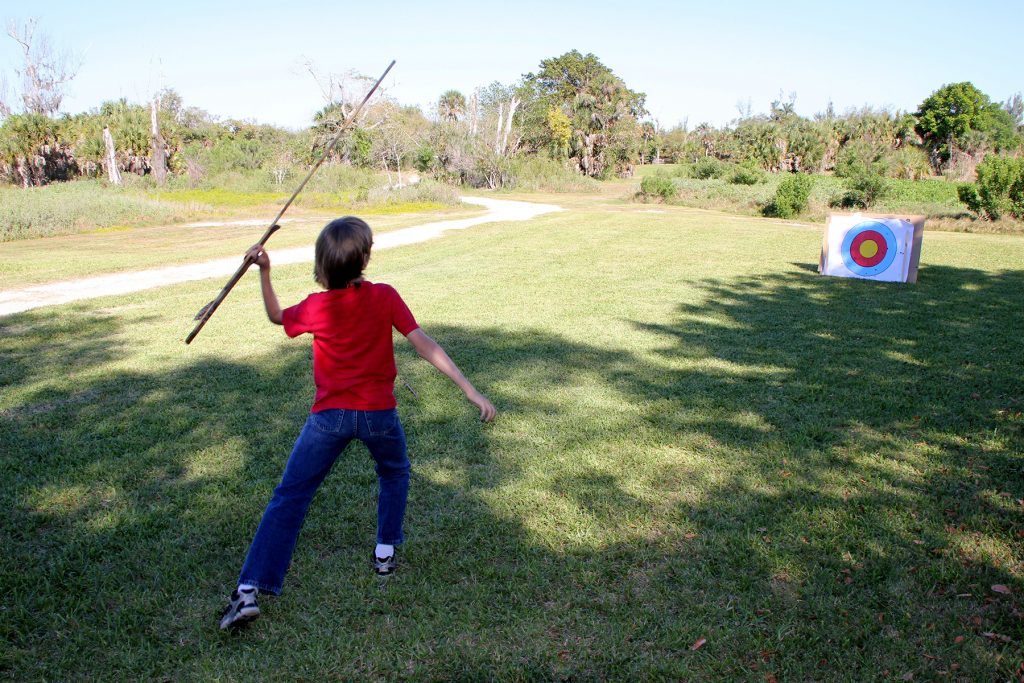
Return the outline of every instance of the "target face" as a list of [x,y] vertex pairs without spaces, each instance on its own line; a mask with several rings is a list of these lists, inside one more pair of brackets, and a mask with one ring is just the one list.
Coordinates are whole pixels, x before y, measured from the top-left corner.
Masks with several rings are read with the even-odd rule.
[[873,277],[887,270],[893,262],[899,249],[897,240],[891,229],[883,223],[875,220],[867,220],[856,225],[846,232],[842,242],[840,252],[844,265],[855,275],[867,278]]
[[868,279],[886,282],[916,282],[924,220],[923,216],[912,217],[856,214],[833,214],[829,216],[825,231],[819,263],[819,271],[824,275]]

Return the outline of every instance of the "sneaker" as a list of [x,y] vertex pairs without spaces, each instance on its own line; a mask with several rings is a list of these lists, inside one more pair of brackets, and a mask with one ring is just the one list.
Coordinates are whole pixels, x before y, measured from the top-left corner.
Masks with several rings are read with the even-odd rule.
[[383,576],[392,574],[395,570],[397,565],[396,554],[393,554],[386,558],[378,558],[374,552],[373,555],[375,572],[379,575]]
[[255,589],[241,591],[236,590],[231,593],[229,605],[225,609],[220,620],[219,626],[221,630],[241,626],[251,621],[259,616],[260,612],[257,600],[257,593]]

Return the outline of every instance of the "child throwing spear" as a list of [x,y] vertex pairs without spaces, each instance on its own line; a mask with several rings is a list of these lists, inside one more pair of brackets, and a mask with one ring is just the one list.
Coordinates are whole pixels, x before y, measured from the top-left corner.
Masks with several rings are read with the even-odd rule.
[[364,281],[362,274],[370,258],[373,232],[359,217],[343,217],[327,224],[316,241],[314,279],[327,291],[311,294],[297,305],[282,310],[270,281],[270,258],[260,245],[253,246],[246,255],[260,267],[262,295],[267,316],[291,338],[307,332],[313,335],[313,372],[316,391],[311,413],[297,439],[278,486],[266,508],[243,565],[237,586],[219,622],[222,630],[250,621],[259,616],[258,591],[279,595],[299,533],[312,498],[339,455],[354,438],[364,442],[375,462],[379,482],[377,544],[373,553],[374,571],[384,576],[396,570],[396,546],[403,542],[403,525],[410,471],[404,432],[395,408],[394,385],[396,370],[391,331],[393,327],[406,337],[419,354],[454,382],[480,411],[480,420],[489,421],[496,416],[495,406],[468,381],[441,346],[422,331],[397,291],[389,285]]

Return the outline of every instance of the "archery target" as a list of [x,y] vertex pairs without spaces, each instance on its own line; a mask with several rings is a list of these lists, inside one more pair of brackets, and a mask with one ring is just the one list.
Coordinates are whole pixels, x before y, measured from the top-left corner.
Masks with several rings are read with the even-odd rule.
[[840,251],[844,263],[851,273],[867,278],[871,278],[889,269],[900,249],[892,230],[878,220],[868,220],[854,226],[844,236]]
[[826,237],[827,248],[822,269],[822,274],[894,282],[906,282],[910,263],[910,256],[914,246],[914,225],[909,221],[899,218],[879,218],[856,215],[850,216],[833,215],[829,221]]

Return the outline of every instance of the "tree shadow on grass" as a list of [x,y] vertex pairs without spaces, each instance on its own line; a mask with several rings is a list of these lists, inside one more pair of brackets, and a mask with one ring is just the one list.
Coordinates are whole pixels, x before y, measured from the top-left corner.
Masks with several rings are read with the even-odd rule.
[[[620,445],[623,458],[617,475],[607,473],[610,459],[569,471],[537,487],[538,500],[554,497],[603,512],[588,521],[594,527],[637,530],[630,541],[597,542],[591,549],[571,549],[559,558],[559,572],[592,578],[566,590],[576,631],[601,631],[581,615],[616,602],[659,615],[658,620],[627,619],[616,633],[633,647],[596,635],[588,646],[602,663],[593,672],[633,674],[644,643],[652,654],[645,673],[747,677],[762,669],[798,677],[862,679],[897,670],[933,676],[968,671],[971,676],[1013,675],[1024,634],[1020,601],[1024,439],[1021,425],[1024,310],[1018,304],[1024,276],[931,266],[914,287],[795,274],[702,283],[705,298],[699,306],[681,306],[673,322],[635,322],[637,330],[664,340],[653,354],[623,354],[539,334],[443,330],[437,336],[453,349],[484,347],[470,376],[496,377],[512,372],[534,383],[538,396],[515,409],[549,410],[544,394],[578,383],[584,392],[600,382],[619,393],[625,418],[609,431],[604,420],[580,407],[576,425],[548,435],[543,451],[591,453],[617,441],[614,432],[625,427],[640,446]],[[705,636],[730,656],[706,669],[677,652]],[[516,439],[500,434],[489,445],[504,454],[517,451]],[[631,490],[646,489],[642,505]],[[564,505],[552,514],[572,517]]]
[[[758,428],[738,430],[727,422],[673,419],[683,429],[704,431],[717,442],[750,454],[721,484],[722,500],[682,506],[685,517],[715,526],[723,514],[756,527],[739,549],[765,570],[765,592],[787,597],[771,609],[793,609],[804,618],[791,647],[825,637],[839,649],[844,671],[876,676],[883,663],[917,652],[907,668],[933,675],[969,658],[981,672],[1002,654],[1004,675],[1012,675],[1023,634],[1019,599],[992,592],[991,585],[1010,585],[1016,596],[1023,587],[1020,572],[1024,452],[1021,421],[1024,311],[1019,304],[1024,272],[989,273],[930,266],[916,287],[792,274],[702,284],[706,295],[700,306],[680,306],[678,320],[667,324],[637,323],[666,340],[658,355],[681,368],[658,382],[627,375],[617,380],[634,396],[693,394],[712,396],[729,415],[749,414]],[[690,368],[712,358],[722,363],[720,372],[693,372]],[[843,651],[851,648],[873,654],[859,662]],[[902,652],[890,645],[898,637],[915,644]],[[730,557],[722,543],[712,557]],[[721,568],[742,575],[735,565]]]
[[[912,288],[799,274],[705,283],[701,306],[680,306],[674,320],[634,322],[643,350],[600,348],[545,331],[436,327],[429,330],[504,411],[495,426],[481,427],[443,379],[400,347],[400,369],[420,395],[401,404],[415,469],[402,571],[384,583],[369,575],[365,550],[372,537],[375,480],[360,448],[341,460],[317,497],[300,541],[284,599],[266,602],[267,617],[238,639],[215,633],[213,613],[231,583],[310,400],[308,345],[282,343],[241,363],[206,359],[158,372],[119,370],[28,393],[0,417],[4,456],[3,589],[4,670],[19,678],[194,677],[307,679],[318,676],[432,679],[753,678],[859,680],[915,672],[927,677],[947,671],[977,679],[1011,674],[1020,642],[1020,559],[1021,347],[1020,273],[991,274],[932,266]],[[14,389],[44,377],[105,366],[116,352],[117,321],[85,316],[59,336],[66,353],[29,354],[45,335],[45,317],[26,316],[4,331],[16,355],[6,385]],[[993,584],[1007,585],[1011,595],[992,593]]]

